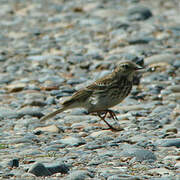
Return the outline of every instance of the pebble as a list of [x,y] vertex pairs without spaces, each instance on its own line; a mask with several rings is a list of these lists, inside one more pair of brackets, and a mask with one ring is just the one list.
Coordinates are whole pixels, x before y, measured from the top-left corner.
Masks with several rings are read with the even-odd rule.
[[169,139],[157,140],[157,142],[156,143],[161,146],[167,147],[171,147],[174,146],[178,148],[180,147],[180,139],[178,138],[174,139]]
[[65,137],[65,138],[60,140],[60,143],[67,145],[74,146],[79,146],[85,144],[85,141],[81,138],[74,137],[68,136],[70,137]]
[[137,161],[151,160],[155,161],[157,159],[156,157],[151,151],[142,149],[134,148],[129,148],[125,150],[120,153],[124,156],[135,157]]
[[174,127],[170,127],[166,129],[166,133],[170,132],[177,133],[178,133],[178,129]]
[[2,74],[1,74],[0,79],[0,84],[10,83],[11,82],[15,79],[9,75],[4,74],[6,75]]
[[141,6],[136,6],[134,7],[133,7],[128,10],[128,18],[133,21],[136,20],[140,21],[142,20],[146,20],[152,16],[152,13],[149,8]]
[[39,133],[44,132],[58,133],[60,133],[65,132],[63,130],[55,125],[51,125],[49,126],[43,127],[39,127],[35,129],[34,128],[34,132],[36,135],[39,131]]
[[168,95],[166,98],[171,101],[175,101],[180,100],[180,93],[179,92],[177,93],[173,93]]
[[108,130],[103,130],[105,131],[100,131],[94,132],[90,134],[90,137],[95,138],[99,137],[100,136],[106,136],[111,135],[114,133],[112,131]]
[[23,173],[22,176],[22,178],[27,179],[31,179],[35,180],[36,178],[36,176],[34,174],[30,173]]
[[35,108],[34,106],[34,108],[26,107],[24,108],[22,108],[22,109],[18,111],[18,116],[22,117],[27,115],[40,118],[45,115],[40,111],[40,109],[39,108]]
[[154,55],[145,59],[145,64],[148,65],[161,62],[173,63],[175,61],[176,57],[175,55],[167,53],[162,54]]
[[7,118],[14,119],[12,118],[17,118],[20,116],[16,113],[17,112],[8,108],[2,107],[0,107],[0,118]]
[[8,166],[12,168],[15,167],[19,167],[19,159],[16,159],[16,158],[8,162]]
[[169,86],[168,85],[167,90],[169,90],[176,93],[176,92],[180,92],[180,85],[171,85],[173,86]]
[[107,180],[121,180],[130,179],[134,180],[138,180],[141,178],[139,176],[135,176],[131,175],[133,176],[128,175],[124,175],[122,174],[120,175],[113,175],[108,177]]
[[180,162],[178,162],[175,164],[175,168],[178,168],[179,170],[180,166]]
[[83,170],[75,170],[77,171],[73,171],[64,179],[71,180],[84,180],[88,179],[93,178],[93,176],[90,172]]
[[174,175],[174,173],[173,173],[169,170],[165,168],[157,168],[155,169],[149,170],[149,173],[154,174],[157,176],[159,175],[162,176],[167,176]]
[[49,176],[53,174],[41,163],[35,163],[34,165],[33,163],[33,167],[32,165],[28,171],[30,173],[34,174],[36,176]]
[[67,165],[63,164],[58,164],[60,165],[52,165],[48,167],[45,167],[53,174],[58,173],[67,174],[69,171],[69,167]]
[[6,90],[10,93],[21,91],[26,87],[26,84],[24,83],[17,83],[15,84],[11,84],[5,87]]

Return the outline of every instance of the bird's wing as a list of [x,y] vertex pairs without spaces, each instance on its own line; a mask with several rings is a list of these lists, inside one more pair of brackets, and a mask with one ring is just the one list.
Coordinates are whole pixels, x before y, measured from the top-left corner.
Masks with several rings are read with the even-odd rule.
[[103,92],[102,93],[106,92],[109,88],[115,84],[116,79],[112,77],[112,74],[108,74],[110,75],[107,75],[97,80],[93,83],[92,84],[87,86],[87,87],[81,89],[72,95],[72,97],[64,102],[62,105],[66,106],[78,101],[80,102],[84,101],[88,98],[93,94],[96,95],[94,94],[99,93]]
[[117,80],[114,78],[113,78],[112,74],[109,74],[97,80],[93,83],[90,85],[86,87],[87,91],[96,91],[94,92],[98,91],[96,92],[104,91],[110,87],[114,84],[115,84]]
[[72,97],[61,104],[65,106],[70,105],[75,102],[80,101],[78,102],[85,101],[92,93],[92,91],[88,91],[84,88],[82,89],[81,89],[72,95]]

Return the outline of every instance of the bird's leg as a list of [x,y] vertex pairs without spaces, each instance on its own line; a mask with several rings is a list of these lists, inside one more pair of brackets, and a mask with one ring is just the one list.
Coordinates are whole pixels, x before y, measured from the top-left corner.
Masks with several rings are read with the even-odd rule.
[[110,117],[114,120],[118,121],[118,119],[114,111],[108,109],[107,111],[110,115]]
[[97,113],[98,115],[101,119],[102,120],[108,125],[110,129],[117,131],[117,129],[115,128],[106,121],[105,118],[108,112],[109,111],[105,111],[104,116],[102,116],[102,112],[99,112]]
[[[101,111],[97,113],[99,114],[97,115],[100,115],[101,117],[101,118],[105,119],[108,112],[109,111]],[[102,116],[102,115],[103,115],[104,116]]]

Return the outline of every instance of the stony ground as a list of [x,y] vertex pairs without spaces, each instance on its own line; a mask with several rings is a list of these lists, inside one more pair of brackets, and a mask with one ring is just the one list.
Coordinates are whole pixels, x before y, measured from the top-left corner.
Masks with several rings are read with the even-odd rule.
[[[0,179],[45,179],[67,179],[74,180],[95,179],[110,180],[133,180],[137,179],[164,180],[179,179],[180,175],[180,49],[180,0],[158,0],[154,1],[140,0],[75,0],[36,0],[0,0],[0,15],[0,117]],[[140,80],[140,84],[136,82],[130,95],[120,104],[113,108],[117,115],[120,124],[124,129],[123,131],[113,132],[97,117],[92,115],[87,115],[83,109],[75,109],[64,112],[51,119],[44,122],[39,121],[41,117],[59,107],[61,102],[78,89],[88,84],[97,78],[109,73],[123,59],[131,60],[147,67],[147,71]],[[113,124],[112,120],[108,121]]]

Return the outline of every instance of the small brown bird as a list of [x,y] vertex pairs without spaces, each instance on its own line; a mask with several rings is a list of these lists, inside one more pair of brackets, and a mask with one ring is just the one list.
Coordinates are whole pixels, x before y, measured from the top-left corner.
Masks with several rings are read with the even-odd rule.
[[89,113],[95,113],[113,130],[117,130],[105,120],[106,115],[109,113],[110,117],[114,119],[114,120],[118,120],[115,114],[112,110],[108,109],[118,104],[126,97],[127,97],[130,92],[132,88],[133,82],[133,77],[135,73],[142,69],[143,68],[134,63],[129,61],[122,61],[113,72],[97,80],[93,83],[84,88],[83,88],[79,90],[70,97],[69,99],[62,103],[62,107],[59,109],[45,116],[41,119],[42,121],[51,118],[57,114],[62,112],[68,109],[77,108],[85,108],[88,112]]

